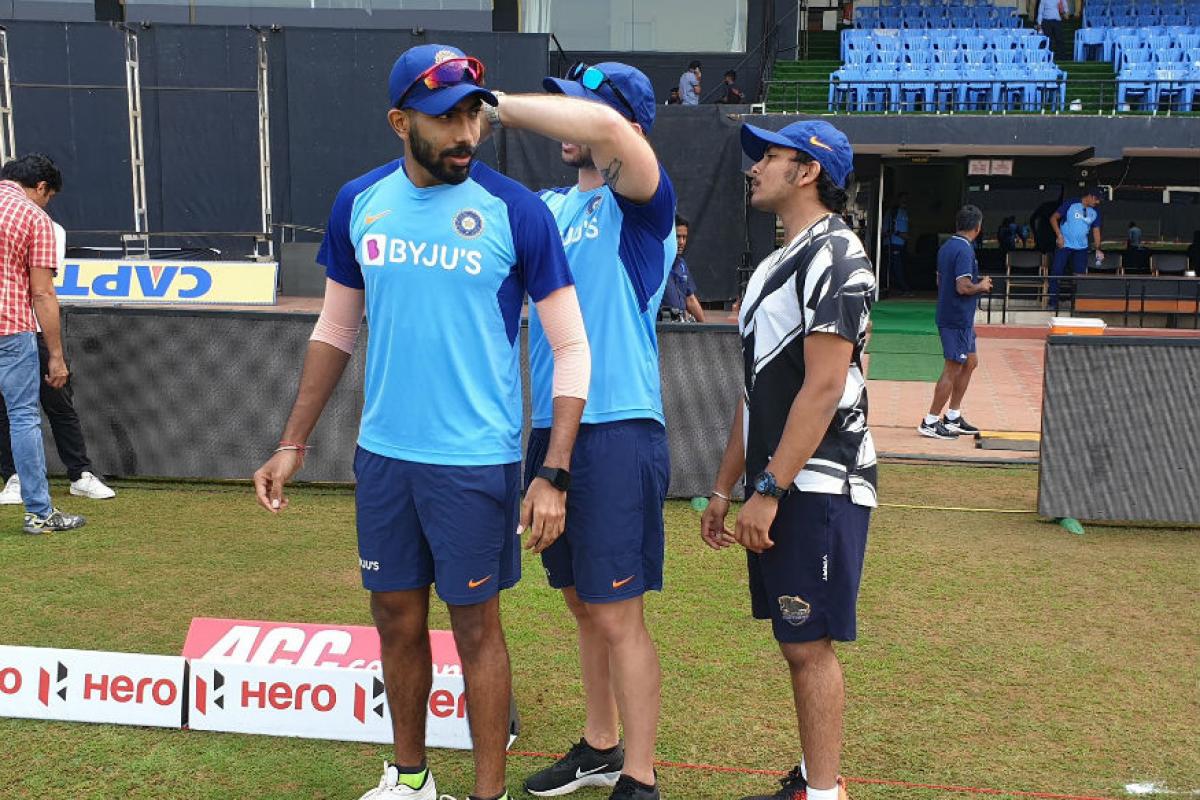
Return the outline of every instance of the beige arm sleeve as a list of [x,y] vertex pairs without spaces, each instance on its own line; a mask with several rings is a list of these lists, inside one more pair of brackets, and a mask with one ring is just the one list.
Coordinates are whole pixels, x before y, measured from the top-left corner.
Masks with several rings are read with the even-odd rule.
[[536,304],[536,309],[552,351],[554,360],[553,381],[553,396],[586,399],[590,382],[591,368],[590,350],[574,286],[567,286],[556,290]]
[[354,289],[327,278],[323,308],[309,340],[321,341],[347,353],[353,353],[363,317],[365,302],[364,290]]

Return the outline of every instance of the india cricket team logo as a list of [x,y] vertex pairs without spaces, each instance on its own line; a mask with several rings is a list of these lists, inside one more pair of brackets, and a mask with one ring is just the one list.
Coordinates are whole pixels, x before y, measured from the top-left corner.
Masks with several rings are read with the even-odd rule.
[[782,619],[792,625],[797,626],[803,625],[809,618],[811,614],[811,604],[798,596],[781,596],[777,598],[780,608]]
[[468,239],[472,239],[478,237],[483,231],[483,221],[481,215],[476,211],[472,209],[464,209],[456,215],[453,222],[456,232],[461,236]]

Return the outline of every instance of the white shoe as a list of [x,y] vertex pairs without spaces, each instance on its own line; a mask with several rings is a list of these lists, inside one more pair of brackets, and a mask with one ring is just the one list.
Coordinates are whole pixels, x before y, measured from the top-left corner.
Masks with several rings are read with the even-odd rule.
[[383,775],[377,788],[371,790],[362,795],[358,800],[439,800],[432,772],[427,772],[427,777],[423,786],[419,789],[414,789],[400,783],[398,770],[396,766],[385,761],[385,765]]
[[22,504],[20,478],[15,474],[9,478],[0,494],[0,505],[15,505]]
[[[90,472],[83,472],[79,480],[73,481],[70,486],[70,494],[91,499],[109,499],[115,496],[115,491],[103,483],[100,479]],[[18,495],[19,493],[19,482],[18,484]]]

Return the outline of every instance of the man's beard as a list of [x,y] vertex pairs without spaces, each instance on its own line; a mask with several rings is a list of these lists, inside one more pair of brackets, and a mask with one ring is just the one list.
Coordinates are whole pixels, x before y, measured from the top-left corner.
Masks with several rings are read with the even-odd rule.
[[572,168],[581,169],[594,169],[595,167],[590,147],[581,146],[577,146],[577,153],[573,156],[563,155],[563,160],[566,165]]
[[435,154],[433,144],[419,134],[415,125],[410,128],[409,143],[412,157],[437,180],[449,184],[462,184],[468,177],[472,162],[463,167],[449,165],[444,159],[455,156],[474,156],[475,149],[466,145],[462,145],[447,149]]

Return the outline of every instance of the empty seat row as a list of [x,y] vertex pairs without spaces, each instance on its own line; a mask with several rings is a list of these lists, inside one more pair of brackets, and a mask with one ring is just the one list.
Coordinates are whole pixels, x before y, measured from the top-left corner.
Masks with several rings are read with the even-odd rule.
[[1118,74],[1117,89],[1117,111],[1176,112],[1188,113],[1200,107],[1200,60],[1192,64],[1186,64],[1168,68],[1154,65],[1129,65]]
[[[1186,52],[1200,46],[1200,25],[1192,26],[1153,26],[1141,28],[1099,28],[1081,29],[1076,33],[1074,57],[1075,61],[1104,61],[1112,63],[1119,69],[1122,65],[1122,52],[1129,50],[1146,50],[1151,52],[1180,51]],[[1177,55],[1167,53],[1166,60],[1178,60]]]
[[907,63],[900,68],[882,64],[845,65],[831,75],[828,103],[831,111],[1032,111],[1063,108],[1066,74],[1051,63],[1018,66],[994,64],[950,65],[918,65]]

